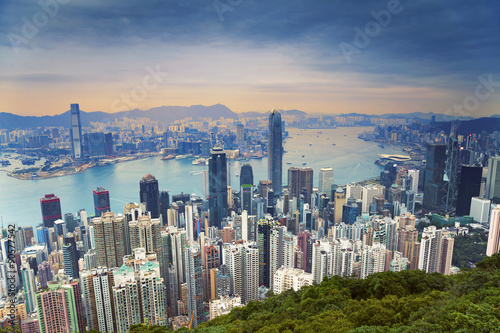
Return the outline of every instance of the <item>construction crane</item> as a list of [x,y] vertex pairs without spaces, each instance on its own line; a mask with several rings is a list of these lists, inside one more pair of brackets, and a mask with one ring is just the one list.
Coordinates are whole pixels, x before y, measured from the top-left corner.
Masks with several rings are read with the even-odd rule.
[[195,312],[193,309],[190,321],[189,328],[190,330],[192,327],[193,320],[194,316],[194,312]]

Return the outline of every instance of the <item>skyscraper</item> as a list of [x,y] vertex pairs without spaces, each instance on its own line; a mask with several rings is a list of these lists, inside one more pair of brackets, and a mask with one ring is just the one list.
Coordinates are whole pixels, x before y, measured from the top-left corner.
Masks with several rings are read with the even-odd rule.
[[281,113],[277,108],[270,111],[269,122],[269,138],[268,161],[268,177],[272,184],[272,188],[275,196],[279,196],[282,192],[282,132]]
[[446,145],[442,144],[427,144],[427,155],[424,186],[423,209],[427,211],[436,210],[440,208],[444,194],[443,185],[443,180],[446,158]]
[[101,217],[93,218],[92,222],[94,229],[95,246],[97,255],[98,266],[105,266],[109,268],[119,267],[123,264],[124,248],[124,236],[123,229],[124,217],[121,213],[117,216],[111,212],[105,212]]
[[185,249],[185,262],[186,280],[188,292],[188,301],[187,299],[189,314],[193,314],[193,328],[204,321],[203,304],[203,274],[202,257],[199,245],[195,242],[188,242],[188,245]]
[[36,310],[35,277],[34,270],[26,266],[23,266],[21,269],[22,282],[23,288],[23,294],[25,301],[26,310],[28,313]]
[[458,191],[456,209],[456,215],[459,216],[469,215],[470,213],[471,201],[472,197],[477,197],[480,193],[481,182],[482,176],[482,167],[478,166],[472,166],[462,165],[461,169],[460,178],[458,186]]
[[209,195],[210,225],[221,229],[222,219],[227,216],[228,212],[227,179],[227,170],[226,155],[223,149],[219,147],[214,147],[211,151],[211,155],[209,161]]
[[60,199],[53,194],[46,194],[44,197],[40,199],[43,222],[43,225],[48,228],[53,227],[55,220],[61,219],[62,215],[61,210]]
[[158,182],[155,177],[148,173],[141,179],[140,184],[140,203],[146,203],[146,207],[147,211],[151,212],[151,218],[159,218],[159,195]]
[[313,186],[313,168],[302,168],[290,167],[288,171],[288,185],[289,191],[293,196],[297,198],[297,202],[301,202],[299,201],[300,195],[305,188],[306,190],[306,195],[304,199],[306,203],[311,204],[311,197]]
[[72,148],[73,158],[76,159],[83,159],[82,148],[82,139],[81,124],[80,115],[79,104],[71,104],[71,128],[70,132]]
[[320,169],[319,174],[319,185],[318,189],[319,193],[325,193],[329,195],[331,192],[331,188],[334,183],[334,170],[329,167],[325,167]]
[[78,253],[76,247],[76,243],[73,234],[69,233],[64,236],[64,241],[62,249],[63,250],[64,266],[64,270],[66,275],[72,278],[79,278]]
[[100,217],[102,213],[109,211],[110,211],[110,206],[109,191],[108,191],[101,187],[99,187],[93,190],[93,192],[95,215],[96,217]]
[[241,166],[240,175],[240,187],[244,185],[252,185],[252,187],[254,183],[253,176],[253,170],[251,164],[247,163],[246,163]]
[[163,225],[167,225],[168,221],[168,210],[170,206],[170,202],[169,193],[167,190],[161,190],[159,193],[159,212],[161,216]]
[[237,144],[240,149],[244,147],[244,125],[242,124],[238,124],[237,127],[236,136]]
[[488,170],[486,182],[486,189],[485,198],[491,199],[495,197],[500,197],[500,156],[491,157],[488,162]]
[[491,214],[489,232],[487,247],[486,254],[487,256],[491,256],[496,253],[500,252],[500,205],[496,205],[498,206],[492,210]]
[[85,142],[86,150],[90,158],[102,158],[106,157],[106,146],[105,137],[104,133],[100,132],[92,132],[94,133],[89,133],[84,136],[86,138]]

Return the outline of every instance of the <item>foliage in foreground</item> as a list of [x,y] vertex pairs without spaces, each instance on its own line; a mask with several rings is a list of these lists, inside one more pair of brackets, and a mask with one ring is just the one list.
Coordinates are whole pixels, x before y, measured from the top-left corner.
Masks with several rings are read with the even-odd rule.
[[322,332],[435,332],[493,332],[500,328],[500,253],[482,260],[475,269],[466,271],[454,276],[446,276],[436,273],[428,274],[422,271],[406,271],[399,273],[385,272],[372,275],[365,280],[345,279],[338,277],[326,278],[321,284],[308,287],[296,292],[290,290],[279,295],[271,297],[262,302],[250,302],[246,307],[234,309],[229,315],[219,317],[196,328],[196,332]]

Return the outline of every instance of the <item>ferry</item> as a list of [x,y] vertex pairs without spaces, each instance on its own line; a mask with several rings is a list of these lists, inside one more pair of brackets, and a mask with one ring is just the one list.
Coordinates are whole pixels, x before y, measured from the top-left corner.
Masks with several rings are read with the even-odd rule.
[[193,160],[192,164],[195,165],[208,165],[208,159],[202,158],[196,158],[198,159]]
[[174,155],[170,154],[170,155],[163,156],[162,155],[161,160],[169,160],[174,158]]
[[177,160],[178,160],[186,158],[188,156],[183,155],[179,155],[174,158]]

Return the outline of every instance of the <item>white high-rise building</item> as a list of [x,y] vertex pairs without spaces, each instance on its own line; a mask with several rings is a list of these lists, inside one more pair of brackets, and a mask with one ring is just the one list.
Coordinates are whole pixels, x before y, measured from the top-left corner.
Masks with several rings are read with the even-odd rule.
[[245,242],[240,244],[226,244],[223,250],[224,262],[228,269],[230,277],[230,293],[236,295],[241,296],[242,303],[245,304],[252,300],[258,300],[259,276],[259,251],[254,242]]
[[498,206],[494,209],[493,209],[491,213],[489,233],[486,254],[487,256],[491,256],[496,253],[500,252],[500,205],[496,205]]
[[449,232],[442,229],[438,230],[435,226],[424,228],[422,235],[418,267],[420,270],[424,270],[428,273],[437,272],[449,275],[450,271],[453,252],[454,238],[450,236]]
[[272,289],[273,279],[274,273],[281,267],[290,268],[294,268],[294,249],[297,242],[296,237],[291,233],[286,231],[286,227],[282,226],[272,230],[270,240],[270,271],[269,269],[270,284]]
[[369,213],[370,205],[373,201],[374,197],[381,193],[379,187],[375,186],[367,186],[363,188],[362,195],[362,213]]
[[207,199],[209,195],[209,175],[208,170],[204,170],[202,173],[203,191],[203,196],[207,201]]
[[419,175],[420,170],[408,170],[408,177],[409,175],[412,179],[411,187],[411,191],[418,193]]
[[348,198],[352,196],[353,197],[358,200],[362,199],[363,190],[363,186],[362,185],[352,184],[347,184],[346,189],[346,197]]
[[490,199],[496,197],[500,197],[500,156],[490,157],[488,164],[488,168],[486,180],[486,187],[485,198]]
[[186,221],[185,219],[186,229],[186,234],[187,240],[188,242],[194,240],[194,234],[193,215],[193,209],[192,205],[186,205],[185,208],[185,215]]
[[334,183],[334,170],[330,167],[325,167],[320,169],[319,174],[319,181],[318,192],[321,193],[325,193],[329,195],[330,195],[331,190]]
[[280,267],[276,272],[274,276],[273,291],[275,294],[279,294],[289,289],[296,291],[300,290],[304,286],[308,286],[312,285],[313,281],[313,274],[304,272],[304,270],[295,268],[290,268]]
[[470,216],[473,217],[474,221],[481,223],[488,223],[490,211],[490,205],[491,201],[488,199],[486,199],[478,197],[473,197],[471,200]]
[[113,299],[112,288],[114,284],[113,275],[113,271],[106,268],[99,268],[94,270],[89,270],[80,272],[80,282],[83,299],[83,302],[86,313],[87,325],[89,329],[93,329],[102,332],[115,332],[113,306],[114,308]]
[[117,333],[128,333],[131,325],[132,325],[141,323],[139,297],[139,290],[137,282],[133,280],[113,288],[113,294],[116,318]]
[[361,269],[360,278],[364,279],[369,275],[380,272],[382,272],[385,270],[386,250],[385,245],[378,243],[374,243],[373,246],[365,245],[362,252]]
[[186,281],[188,293],[187,297],[188,309],[189,313],[193,315],[193,328],[204,321],[203,302],[204,295],[203,290],[203,269],[201,257],[201,252],[199,246],[196,242],[192,241],[185,247],[185,261]]

